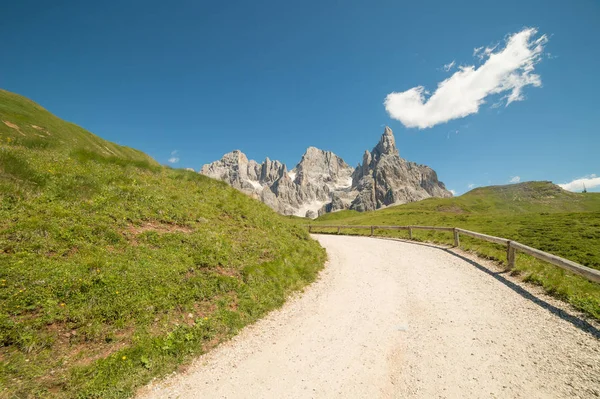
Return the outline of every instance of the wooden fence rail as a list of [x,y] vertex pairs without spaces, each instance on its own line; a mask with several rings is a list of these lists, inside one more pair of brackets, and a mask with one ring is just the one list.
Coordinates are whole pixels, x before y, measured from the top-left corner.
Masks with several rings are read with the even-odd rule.
[[407,230],[409,234],[409,238],[412,239],[413,230],[429,230],[453,232],[454,238],[454,244],[456,247],[460,246],[460,234],[502,245],[507,247],[507,254],[508,268],[512,269],[515,265],[517,251],[519,251],[584,277],[593,282],[600,283],[600,270],[593,269],[564,258],[542,251],[508,239],[484,234],[454,227],[420,226],[396,226],[338,225],[308,225],[309,232],[312,232],[313,228],[332,228],[337,229],[337,234],[341,234],[341,229],[370,229],[372,237],[376,230]]

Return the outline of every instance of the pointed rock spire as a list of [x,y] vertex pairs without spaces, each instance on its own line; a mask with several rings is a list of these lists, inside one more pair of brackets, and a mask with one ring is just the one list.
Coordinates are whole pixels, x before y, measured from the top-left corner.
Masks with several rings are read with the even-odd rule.
[[387,154],[392,154],[399,155],[398,148],[397,150],[395,143],[395,139],[392,130],[387,125],[384,131],[379,142],[373,150],[372,152],[373,158],[378,158],[382,155]]

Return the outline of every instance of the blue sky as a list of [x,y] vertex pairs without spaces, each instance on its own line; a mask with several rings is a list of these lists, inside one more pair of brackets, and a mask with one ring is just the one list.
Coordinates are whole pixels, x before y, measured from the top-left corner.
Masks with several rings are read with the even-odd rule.
[[[333,151],[354,166],[375,145],[386,124],[394,130],[401,157],[433,167],[447,187],[461,194],[473,186],[507,183],[517,175],[521,181],[548,180],[563,184],[585,176],[596,192],[600,187],[600,176],[599,129],[600,1],[483,1],[234,1],[222,2],[190,1],[168,2],[160,1],[52,2],[23,0],[2,5],[0,87],[29,97],[62,118],[78,124],[107,139],[145,151],[165,165],[171,157],[180,159],[172,166],[198,168],[237,148],[259,161],[268,156],[293,167],[309,145]],[[520,49],[527,52],[518,69],[511,70],[509,38],[528,28],[537,29]],[[496,60],[484,69],[486,47]],[[436,93],[437,84],[448,79],[445,91]],[[506,79],[494,83],[501,71]],[[511,94],[518,99],[507,106]]]

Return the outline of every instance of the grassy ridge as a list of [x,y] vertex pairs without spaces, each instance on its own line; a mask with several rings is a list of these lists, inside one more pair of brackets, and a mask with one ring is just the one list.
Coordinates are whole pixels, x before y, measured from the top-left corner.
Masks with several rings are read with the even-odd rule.
[[[317,219],[313,224],[403,225],[427,225],[457,227],[506,238],[564,257],[593,268],[600,269],[600,193],[570,193],[548,182],[529,182],[513,185],[478,188],[459,197],[444,199],[436,198],[365,213],[343,211],[325,215]],[[553,266],[523,254],[518,254],[516,272],[524,279],[542,285],[548,292],[565,300],[600,320],[600,286]],[[506,248],[494,244],[461,236],[461,247],[502,263],[506,263]],[[452,244],[451,234],[414,230],[413,235],[418,240]],[[395,236],[407,238],[407,232],[381,231],[377,235]],[[354,230],[353,234],[369,234],[364,230]]]
[[105,140],[72,123],[66,122],[52,114],[36,103],[20,95],[0,89],[0,135],[5,143],[10,143],[24,146],[28,148],[49,149],[55,152],[69,152],[74,149],[85,150],[101,155],[107,158],[136,161],[151,165],[158,166],[158,163],[146,154],[138,150],[116,144]]
[[[191,172],[162,167],[142,153],[107,142],[53,116],[26,99],[1,91],[0,118],[20,130],[0,122],[0,397],[36,397],[122,398],[130,396],[139,385],[175,369],[179,364],[207,350],[282,303],[289,294],[314,280],[325,259],[324,252],[303,229],[272,212],[269,208],[222,183]],[[51,137],[39,137],[32,125],[51,131]]]

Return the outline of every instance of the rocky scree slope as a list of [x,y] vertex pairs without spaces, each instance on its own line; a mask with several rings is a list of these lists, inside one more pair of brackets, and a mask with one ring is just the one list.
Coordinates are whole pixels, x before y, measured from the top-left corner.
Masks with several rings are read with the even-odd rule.
[[281,214],[314,218],[325,213],[348,209],[363,211],[373,210],[394,204],[401,204],[433,197],[451,197],[452,195],[438,179],[435,171],[427,166],[406,161],[400,157],[392,130],[386,127],[380,141],[371,152],[365,151],[362,163],[354,169],[332,152],[309,147],[294,169],[288,171],[285,164],[267,159],[261,164],[247,158],[241,151],[237,150],[224,155],[222,159],[203,166],[200,173],[226,182],[236,188],[265,203]]

